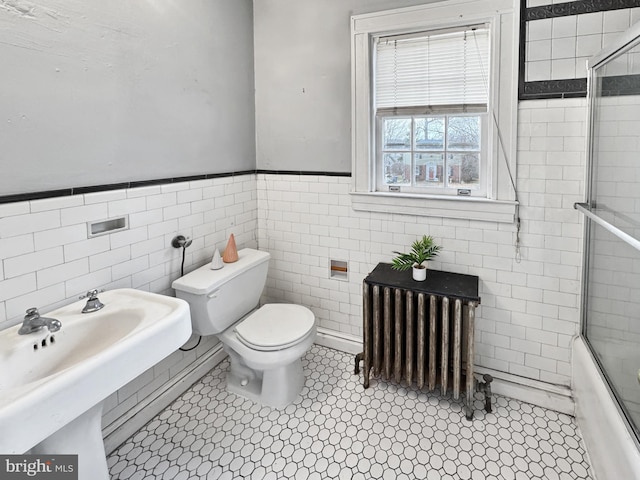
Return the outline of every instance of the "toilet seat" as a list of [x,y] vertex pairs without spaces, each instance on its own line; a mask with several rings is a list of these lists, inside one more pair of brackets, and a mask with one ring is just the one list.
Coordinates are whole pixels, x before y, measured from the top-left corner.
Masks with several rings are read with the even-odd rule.
[[265,351],[282,350],[297,343],[311,333],[315,324],[315,315],[308,309],[300,305],[290,304],[266,304],[235,326],[234,330],[237,338],[248,347],[256,350]]

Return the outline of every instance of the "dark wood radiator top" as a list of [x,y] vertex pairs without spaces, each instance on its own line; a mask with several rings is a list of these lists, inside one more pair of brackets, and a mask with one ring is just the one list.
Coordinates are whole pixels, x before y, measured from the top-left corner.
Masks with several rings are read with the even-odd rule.
[[363,280],[369,284],[410,290],[419,293],[431,294],[453,298],[459,298],[466,301],[480,302],[478,283],[478,276],[454,273],[428,269],[426,280],[420,282],[413,280],[411,271],[398,271],[391,268],[391,264],[385,263],[379,263],[371,273]]

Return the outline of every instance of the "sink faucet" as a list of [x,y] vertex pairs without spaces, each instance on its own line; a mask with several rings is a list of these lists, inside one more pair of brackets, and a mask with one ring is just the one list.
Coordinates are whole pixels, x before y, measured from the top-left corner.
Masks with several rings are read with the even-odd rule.
[[37,308],[29,308],[26,312],[23,323],[18,332],[19,335],[24,335],[39,331],[46,326],[50,332],[54,332],[59,331],[62,325],[59,320],[51,318],[41,317]]
[[87,292],[86,295],[80,297],[80,299],[88,298],[85,306],[82,310],[82,313],[89,313],[94,312],[99,310],[105,306],[98,298],[98,293],[99,293],[97,289],[94,289]]

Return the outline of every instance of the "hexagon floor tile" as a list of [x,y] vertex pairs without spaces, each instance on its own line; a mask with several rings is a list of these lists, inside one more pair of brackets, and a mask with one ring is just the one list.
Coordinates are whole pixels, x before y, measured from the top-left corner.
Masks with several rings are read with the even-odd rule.
[[212,370],[170,406],[107,457],[112,480],[173,479],[177,480],[212,479],[341,479],[516,480],[572,480],[593,478],[581,435],[572,417],[503,397],[493,395],[493,413],[483,413],[481,396],[476,399],[475,419],[471,422],[465,420],[462,401],[373,379],[369,389],[363,390],[360,377],[353,374],[353,355],[314,345],[302,360],[307,381],[295,403],[279,411],[225,392],[225,375],[229,365],[227,359]]

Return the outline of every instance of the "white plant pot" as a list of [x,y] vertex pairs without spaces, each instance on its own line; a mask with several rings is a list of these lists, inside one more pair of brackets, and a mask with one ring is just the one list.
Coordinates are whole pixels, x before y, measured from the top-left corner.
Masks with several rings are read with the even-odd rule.
[[412,269],[413,273],[413,279],[416,281],[425,281],[426,279],[427,269],[425,266],[419,267],[415,267],[415,265]]

